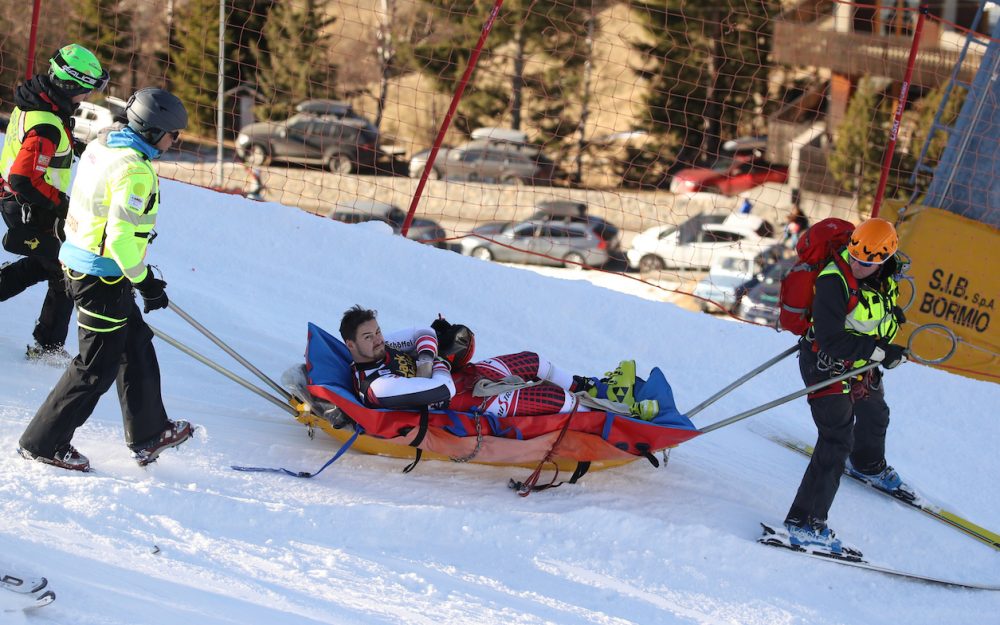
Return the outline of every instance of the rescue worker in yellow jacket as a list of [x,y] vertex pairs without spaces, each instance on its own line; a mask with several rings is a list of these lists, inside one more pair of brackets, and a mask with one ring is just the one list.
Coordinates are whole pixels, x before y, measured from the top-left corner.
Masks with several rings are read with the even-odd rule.
[[160,198],[159,181],[151,162],[174,143],[187,123],[187,112],[179,99],[163,89],[147,88],[134,93],[126,106],[127,125],[104,132],[84,150],[76,175],[65,229],[66,239],[59,254],[77,311],[80,350],[20,438],[20,453],[27,458],[73,470],[89,471],[89,460],[70,444],[75,431],[89,418],[99,399],[116,380],[124,424],[125,439],[140,466],[154,461],[163,450],[181,444],[193,435],[193,427],[187,421],[169,421],[162,401],[158,363],[152,342],[153,335],[134,301],[134,289],[143,297],[145,314],[169,305],[164,282],[144,263],[148,245],[152,242]]
[[68,195],[73,157],[72,116],[81,101],[105,89],[109,76],[92,52],[76,44],[70,44],[57,51],[50,61],[48,72],[39,74],[19,85],[14,92],[15,107],[12,111],[0,157],[0,210],[7,228],[3,243],[5,250],[24,257],[0,268],[0,301],[4,301],[43,281],[48,281],[48,289],[33,333],[35,344],[27,348],[28,359],[51,359],[69,361],[69,355],[64,350],[73,304],[65,289],[62,270],[58,261],[62,226],[69,204]]
[[[893,224],[885,220],[873,217],[858,226],[842,255],[858,285],[852,294],[848,281],[834,262],[829,263],[816,279],[812,313],[813,327],[800,342],[799,359],[801,375],[806,385],[810,386],[875,361],[890,370],[907,360],[907,349],[892,342],[905,318],[897,303],[899,289],[896,281],[898,240]],[[885,401],[881,370],[874,368],[864,374],[811,393],[808,399],[818,436],[813,454],[785,520],[791,541],[800,546],[821,546],[839,554],[844,547],[827,525],[827,516],[836,494],[845,466],[856,477],[903,500],[914,500],[916,495],[885,460],[885,441],[890,411]],[[852,310],[848,305],[855,297],[857,304]]]

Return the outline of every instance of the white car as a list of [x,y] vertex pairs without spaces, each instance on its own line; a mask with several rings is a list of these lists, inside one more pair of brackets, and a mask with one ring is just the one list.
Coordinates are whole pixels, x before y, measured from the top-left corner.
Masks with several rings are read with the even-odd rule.
[[696,269],[708,269],[722,253],[737,250],[762,251],[779,242],[773,238],[774,228],[771,223],[757,216],[744,214],[731,214],[720,224],[704,224],[693,234],[687,233],[673,225],[655,226],[635,236],[626,254],[631,268],[637,268],[642,272],[658,271],[667,268]]
[[708,275],[698,282],[693,293],[699,298],[698,304],[704,312],[721,312],[719,307],[727,311],[735,311],[739,293],[752,278],[761,272],[763,268],[781,257],[783,248],[779,245],[758,252],[754,247],[725,252],[713,261]]
[[120,99],[108,96],[101,104],[86,102],[81,102],[73,115],[74,120],[73,135],[75,141],[79,143],[81,149],[98,136],[99,131],[113,124],[118,119],[124,120],[126,102]]

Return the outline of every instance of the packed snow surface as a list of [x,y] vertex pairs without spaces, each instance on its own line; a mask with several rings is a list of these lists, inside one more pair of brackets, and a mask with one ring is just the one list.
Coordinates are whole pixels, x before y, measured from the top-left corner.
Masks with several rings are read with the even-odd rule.
[[[59,600],[31,615],[0,612],[0,621],[82,625],[365,624],[732,624],[785,625],[986,623],[1000,614],[1000,594],[927,585],[843,567],[756,545],[760,521],[780,523],[794,494],[807,460],[766,440],[771,433],[813,441],[816,433],[802,398],[674,448],[665,467],[655,469],[644,460],[586,476],[581,483],[518,498],[505,484],[528,476],[529,469],[425,461],[411,474],[400,473],[407,461],[349,452],[316,479],[232,471],[233,463],[316,471],[338,448],[322,431],[310,439],[305,427],[275,406],[158,340],[165,403],[171,416],[198,424],[197,436],[144,470],[132,460],[125,445],[117,396],[112,388],[73,440],[97,471],[80,475],[21,459],[15,452],[20,434],[62,372],[22,357],[45,290],[42,284],[0,306],[0,473],[0,569],[49,579]],[[383,225],[343,225],[276,204],[262,204],[164,180],[157,238],[147,260],[161,268],[171,300],[271,377],[302,361],[307,321],[336,332],[341,313],[356,302],[377,309],[383,329],[427,324],[439,313],[475,328],[480,357],[533,348],[573,373],[602,374],[623,358],[635,358],[641,376],[655,365],[664,369],[683,412],[793,343],[793,337],[604,289],[461,256],[393,237]],[[1000,386],[908,363],[885,375],[892,413],[887,458],[925,496],[994,531],[1000,530],[997,448],[1000,444]],[[853,482],[843,482],[829,524],[876,563],[949,578],[1000,585],[1000,552]],[[702,426],[801,388],[796,360],[790,357],[694,418]],[[250,379],[256,379],[170,310],[148,314],[150,324]]]

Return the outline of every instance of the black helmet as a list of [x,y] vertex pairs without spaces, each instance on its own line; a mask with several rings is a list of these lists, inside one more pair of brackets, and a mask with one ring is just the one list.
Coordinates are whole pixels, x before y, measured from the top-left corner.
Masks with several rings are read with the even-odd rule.
[[128,121],[128,126],[150,143],[154,145],[160,141],[165,134],[179,131],[187,127],[188,119],[187,113],[181,100],[167,91],[159,88],[142,88],[130,97],[125,110]]

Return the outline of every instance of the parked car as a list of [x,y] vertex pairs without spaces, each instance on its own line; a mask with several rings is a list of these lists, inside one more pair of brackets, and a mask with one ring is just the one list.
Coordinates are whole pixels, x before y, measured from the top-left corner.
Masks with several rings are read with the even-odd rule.
[[722,158],[710,167],[695,167],[682,169],[674,174],[670,184],[670,190],[674,193],[694,193],[699,192],[720,193],[726,195],[735,195],[769,182],[784,184],[788,179],[788,166],[774,164],[754,155],[739,154]]
[[108,96],[102,103],[81,102],[73,115],[74,123],[72,134],[79,152],[91,141],[97,137],[99,131],[111,125],[117,121],[125,122],[125,110],[126,102],[120,99]]
[[742,294],[738,294],[738,305],[736,311],[740,318],[775,327],[779,327],[779,307],[778,300],[781,282],[798,259],[795,256],[787,258],[781,258],[765,268],[762,272],[741,287]]
[[582,202],[561,200],[547,200],[538,202],[535,207],[536,211],[531,219],[546,221],[557,221],[587,224],[599,236],[608,244],[608,251],[611,256],[620,256],[621,233],[619,228],[602,218],[589,215],[586,204]]
[[707,276],[698,282],[693,294],[700,298],[698,304],[704,312],[719,312],[720,305],[725,311],[734,312],[739,296],[743,294],[744,286],[751,279],[782,255],[780,245],[761,251],[753,249],[743,249],[726,252],[714,260]]
[[767,149],[768,139],[767,135],[762,136],[745,136],[725,141],[722,146],[722,150],[724,154],[732,155],[739,154],[752,154],[759,157],[763,155],[764,151]]
[[492,237],[502,232],[506,228],[514,223],[510,221],[499,221],[495,222],[488,222],[477,226],[473,228],[470,234],[478,234],[484,237]]
[[[556,174],[556,164],[541,152],[539,148],[529,143],[522,132],[493,128],[474,131],[471,140],[459,147],[441,147],[429,173],[429,178],[494,183],[523,183],[543,185],[551,184]],[[409,176],[417,178],[423,175],[431,150],[427,149],[412,155],[409,166]]]
[[318,99],[304,101],[296,105],[296,112],[337,119],[350,119],[359,120],[374,129],[374,125],[364,117],[357,113],[349,102],[338,100]]
[[379,135],[364,119],[344,118],[340,119],[308,113],[299,113],[282,122],[260,122],[246,125],[237,136],[236,148],[238,156],[250,165],[259,166],[278,161],[324,165],[337,174],[357,173],[374,167],[379,155]]
[[630,267],[637,268],[642,272],[658,271],[665,268],[708,269],[714,259],[727,251],[741,249],[759,252],[779,242],[773,238],[775,229],[771,223],[755,215],[731,214],[721,223],[704,223],[693,237],[682,238],[682,228],[670,225],[653,227],[635,236],[627,255]]
[[461,239],[461,250],[463,254],[486,260],[547,265],[580,268],[580,264],[595,267],[603,266],[610,259],[608,245],[593,225],[585,223],[537,220],[533,219],[507,225],[498,233],[492,235],[468,236]]
[[[349,224],[353,224],[377,220],[388,224],[396,234],[400,234],[407,212],[396,205],[365,198],[357,198],[339,202],[326,214],[329,218]],[[435,221],[428,219],[415,217],[407,234],[407,238],[416,241],[429,244],[442,249],[451,249],[445,239],[447,235],[443,228]]]

